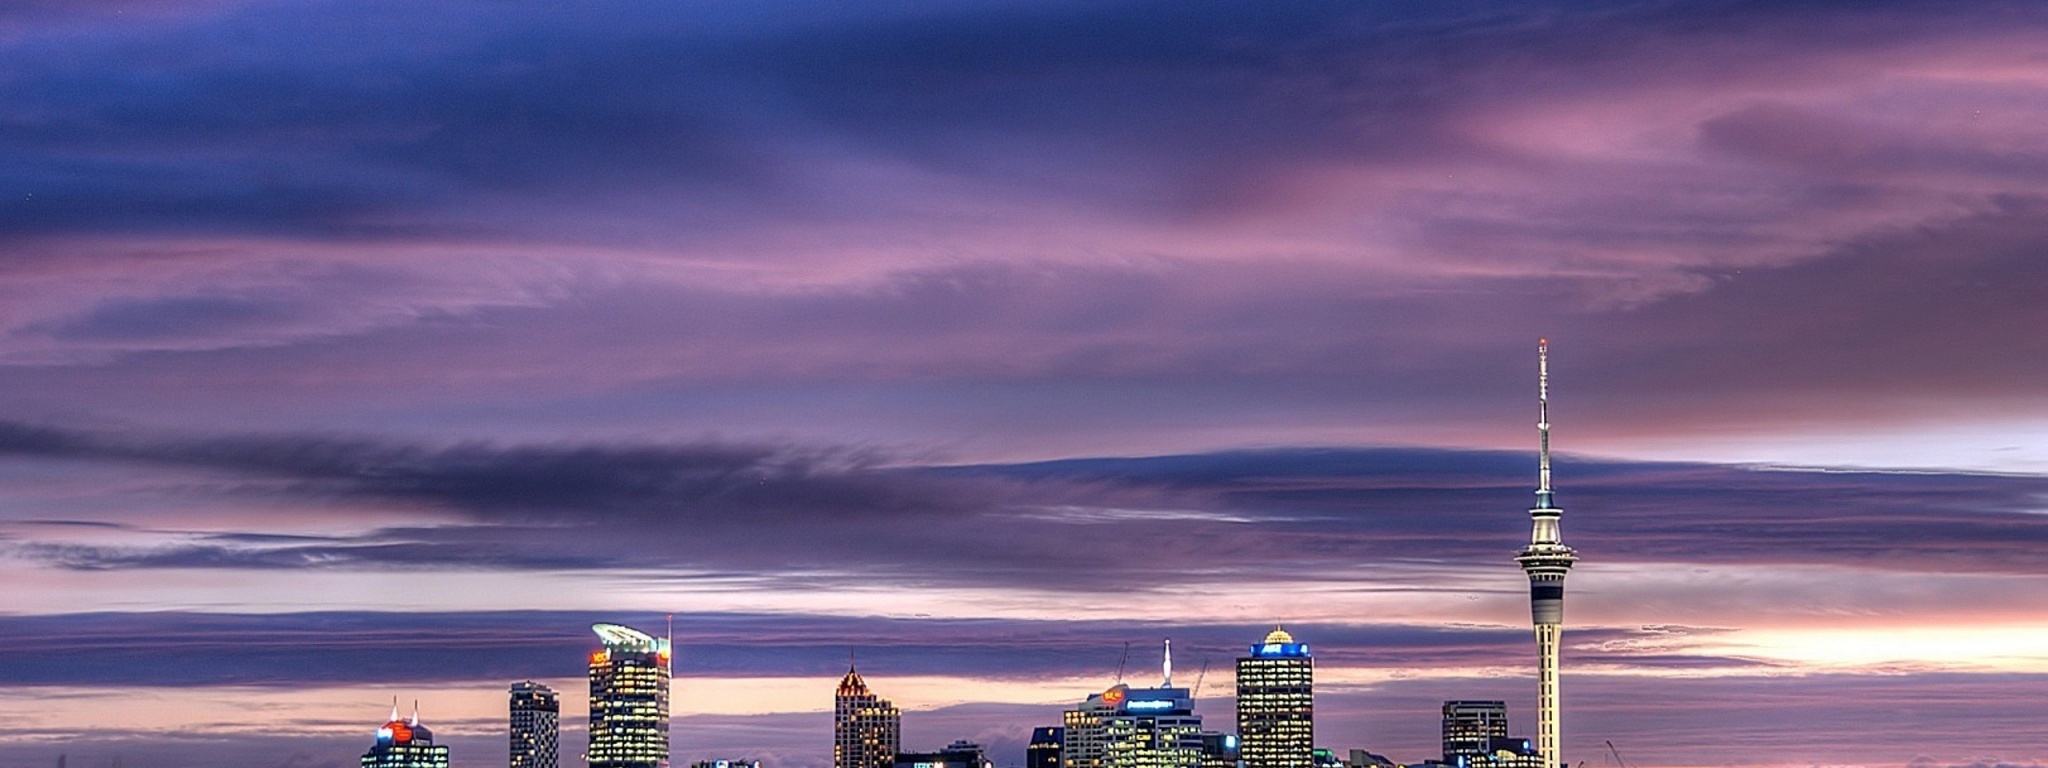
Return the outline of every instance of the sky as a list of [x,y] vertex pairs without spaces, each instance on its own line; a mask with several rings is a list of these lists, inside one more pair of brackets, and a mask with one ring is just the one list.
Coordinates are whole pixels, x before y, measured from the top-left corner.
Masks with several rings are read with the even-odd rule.
[[1587,766],[2038,768],[2048,759],[2048,406],[2048,6],[2031,1],[1573,0],[1110,1],[16,0],[0,8],[0,766],[352,766],[395,700],[418,707],[462,768],[503,764],[506,686],[535,678],[564,692],[564,755],[579,755],[590,622],[676,627],[675,760],[758,758],[769,768],[829,768],[829,696],[851,653],[873,689],[903,706],[906,750],[976,739],[1014,767],[1031,729],[1117,680],[1152,683],[1166,638],[1211,727],[1230,727],[1232,660],[1278,623],[1316,649],[1318,743],[1416,762],[1434,756],[1441,700],[1504,699],[1516,732],[1532,733],[1535,688],[1525,580],[1509,558],[1527,539],[1535,475],[1535,343],[1548,337],[1564,540],[1577,548],[1565,629],[1564,757]]

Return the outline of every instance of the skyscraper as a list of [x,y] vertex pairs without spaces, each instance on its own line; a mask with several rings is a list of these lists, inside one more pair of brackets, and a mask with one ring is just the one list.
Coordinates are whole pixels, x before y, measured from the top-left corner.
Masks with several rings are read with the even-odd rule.
[[400,720],[395,701],[389,719],[376,733],[376,740],[370,750],[363,754],[360,761],[361,768],[449,768],[449,747],[434,744],[432,732],[420,722],[417,704],[409,721]]
[[586,756],[589,768],[666,768],[669,763],[669,700],[671,641],[620,625],[600,623],[592,626],[603,647],[591,654],[589,664],[589,748]]
[[894,768],[993,768],[993,761],[989,760],[979,744],[963,740],[957,740],[940,750],[933,752],[897,752],[893,762]]
[[1027,747],[1025,768],[1064,768],[1062,751],[1064,736],[1064,727],[1035,727]]
[[858,673],[851,665],[835,691],[834,724],[834,768],[892,768],[900,745],[901,713],[893,704],[871,692]]
[[533,681],[523,681],[512,685],[510,691],[509,768],[558,768],[559,701],[556,692],[547,686]]
[[1442,708],[1442,746],[1444,763],[1455,764],[1459,757],[1477,757],[1488,753],[1491,740],[1509,736],[1505,701],[1445,701]]
[[1277,627],[1259,644],[1251,645],[1250,654],[1236,661],[1238,750],[1246,768],[1312,768],[1314,744],[1313,723],[1313,663],[1308,645],[1296,643],[1286,630]]
[[1067,768],[1200,768],[1204,755],[1201,717],[1195,714],[1189,690],[1171,685],[1170,645],[1162,668],[1164,680],[1159,688],[1135,689],[1121,683],[1101,693],[1090,695],[1079,708],[1066,712],[1063,751]]
[[1539,340],[1539,479],[1535,505],[1530,511],[1533,524],[1531,542],[1515,559],[1530,580],[1532,612],[1538,655],[1538,698],[1539,722],[1535,749],[1549,768],[1563,768],[1559,751],[1560,731],[1559,652],[1566,575],[1577,559],[1575,551],[1562,543],[1560,525],[1562,510],[1554,505],[1551,483],[1550,426],[1547,413],[1548,395],[1547,340]]

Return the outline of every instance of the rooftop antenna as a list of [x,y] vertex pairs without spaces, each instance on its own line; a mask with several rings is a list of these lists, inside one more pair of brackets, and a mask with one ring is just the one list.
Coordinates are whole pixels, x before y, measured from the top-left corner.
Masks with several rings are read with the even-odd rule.
[[394,695],[389,719],[386,722],[397,722],[399,719],[399,712],[398,697]]
[[1172,684],[1171,677],[1172,671],[1171,644],[1170,638],[1164,641],[1164,652],[1162,664],[1163,679],[1162,688],[1171,688]]
[[419,703],[417,698],[414,703],[414,709],[410,720],[408,724],[413,727],[417,727],[420,723],[419,712]]
[[1116,681],[1119,685],[1123,682],[1124,672],[1128,660],[1130,649],[1130,643],[1126,640],[1118,665],[1116,677]]

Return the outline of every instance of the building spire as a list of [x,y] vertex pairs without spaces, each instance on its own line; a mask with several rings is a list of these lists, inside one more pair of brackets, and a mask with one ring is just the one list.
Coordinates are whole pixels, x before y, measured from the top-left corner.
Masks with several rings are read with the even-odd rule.
[[1538,424],[1540,441],[1539,456],[1539,486],[1537,492],[1538,508],[1553,508],[1551,476],[1550,427],[1547,414],[1548,393],[1547,339],[1539,339],[1539,420]]
[[1172,688],[1172,682],[1171,677],[1172,671],[1171,648],[1171,643],[1170,638],[1165,640],[1164,647],[1164,653],[1162,666],[1163,678],[1162,688]]
[[393,702],[387,722],[397,722],[399,719],[399,708],[398,697],[394,694]]
[[410,719],[408,723],[409,726],[416,727],[420,725],[419,704],[417,698],[414,703],[414,708]]

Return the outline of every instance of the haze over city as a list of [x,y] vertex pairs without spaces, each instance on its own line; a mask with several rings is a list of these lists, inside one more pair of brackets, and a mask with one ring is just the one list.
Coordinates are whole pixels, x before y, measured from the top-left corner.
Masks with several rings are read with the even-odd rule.
[[1537,691],[1528,581],[1518,566],[1536,483],[1536,340],[1549,338],[1556,498],[1577,563],[1562,644],[1565,758],[1608,767],[1610,740],[1637,766],[2026,766],[2048,754],[2048,160],[2048,7],[2036,2],[1475,2],[527,2],[351,0],[30,0],[0,4],[0,684],[0,766],[354,766],[396,699],[414,701],[458,768],[504,765],[507,684],[532,678],[562,691],[563,757],[578,766],[591,623],[674,628],[673,761],[746,756],[772,768],[830,767],[833,690],[854,653],[867,684],[900,707],[906,749],[971,739],[1012,768],[1032,731],[1114,683],[1126,643],[1147,670],[1169,637],[1182,678],[1209,663],[1196,711],[1231,722],[1231,660],[1278,625],[1315,649],[1316,741],[1416,761],[1434,755],[1443,700],[1504,699],[1517,733],[1533,733]]

